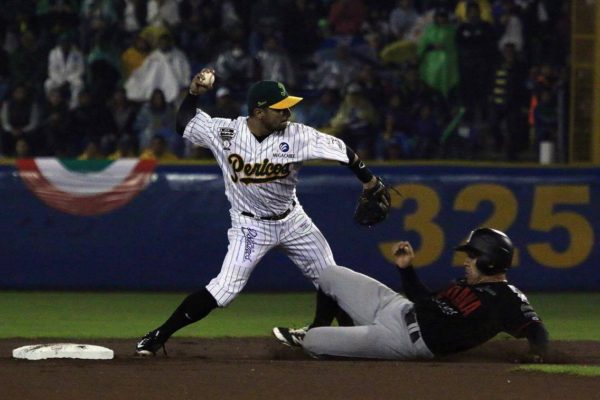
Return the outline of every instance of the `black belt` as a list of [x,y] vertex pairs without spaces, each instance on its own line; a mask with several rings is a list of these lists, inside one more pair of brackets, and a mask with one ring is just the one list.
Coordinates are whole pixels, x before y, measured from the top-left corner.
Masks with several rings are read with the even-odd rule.
[[291,206],[291,207],[281,214],[272,216],[261,217],[257,217],[253,214],[249,212],[243,211],[242,210],[241,215],[262,220],[275,221],[280,220],[284,218],[290,214],[296,204],[295,200],[293,200]]
[[404,315],[404,317],[409,333],[412,343],[416,343],[421,337],[420,329],[417,321],[416,316],[414,309],[412,309]]

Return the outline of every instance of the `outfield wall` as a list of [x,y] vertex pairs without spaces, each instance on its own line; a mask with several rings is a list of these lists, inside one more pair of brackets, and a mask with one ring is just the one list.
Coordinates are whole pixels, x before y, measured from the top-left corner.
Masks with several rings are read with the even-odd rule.
[[[373,170],[399,189],[403,197],[394,195],[393,208],[388,220],[371,230],[356,226],[351,219],[361,186],[347,169],[337,165],[309,166],[302,169],[298,190],[299,201],[328,239],[338,263],[375,277],[393,286],[398,286],[398,275],[386,258],[391,242],[402,239],[410,239],[417,252],[417,266],[424,281],[433,289],[441,286],[454,277],[461,276],[460,259],[453,254],[452,247],[463,240],[471,228],[483,225],[493,226],[506,231],[517,245],[516,267],[510,274],[510,280],[525,290],[600,290],[599,251],[598,247],[600,208],[600,168],[481,167],[446,165],[414,165],[374,166]],[[78,178],[72,185],[85,212],[67,213],[75,203],[56,201],[60,196],[51,190],[35,194],[35,169],[20,171],[12,165],[0,165],[0,288],[23,289],[89,289],[192,290],[203,286],[219,271],[227,246],[226,233],[229,226],[229,212],[220,170],[214,165],[137,166],[148,178],[124,204],[117,204],[117,193],[97,195],[110,184],[87,191],[82,186],[98,184],[93,171],[71,173],[67,179]],[[284,256],[274,252],[259,263],[246,290],[274,291],[307,290],[310,285]],[[99,197],[115,206],[103,209],[103,214],[93,215]],[[52,186],[58,178],[47,176],[46,184]]]

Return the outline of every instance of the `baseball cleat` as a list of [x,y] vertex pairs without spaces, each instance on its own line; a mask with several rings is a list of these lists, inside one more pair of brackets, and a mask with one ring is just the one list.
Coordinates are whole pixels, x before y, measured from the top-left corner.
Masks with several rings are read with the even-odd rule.
[[281,327],[275,327],[272,331],[274,336],[285,345],[292,347],[302,347],[303,341],[309,327],[305,327],[296,329]]
[[141,356],[154,356],[158,350],[162,348],[165,355],[167,355],[166,349],[164,345],[166,341],[159,337],[160,331],[157,329],[147,333],[147,334],[140,339],[136,346],[136,355]]

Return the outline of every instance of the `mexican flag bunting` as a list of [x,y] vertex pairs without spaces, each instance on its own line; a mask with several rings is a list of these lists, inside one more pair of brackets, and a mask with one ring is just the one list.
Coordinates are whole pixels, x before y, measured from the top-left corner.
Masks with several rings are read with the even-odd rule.
[[41,200],[49,206],[69,214],[83,216],[97,215],[107,213],[125,205],[130,201],[148,185],[156,164],[155,160],[121,159],[113,161],[105,160],[63,160],[55,158],[36,158],[34,159],[20,159],[16,161],[20,177],[31,191]]

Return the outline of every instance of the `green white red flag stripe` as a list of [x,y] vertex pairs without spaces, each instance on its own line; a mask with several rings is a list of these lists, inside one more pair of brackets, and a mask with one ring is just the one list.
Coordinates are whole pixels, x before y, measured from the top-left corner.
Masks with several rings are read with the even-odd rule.
[[38,198],[51,207],[70,214],[88,216],[106,213],[121,207],[129,202],[148,185],[156,164],[154,160],[123,159],[114,161],[101,171],[93,172],[75,172],[67,168],[55,158],[37,158],[35,159],[20,159],[16,162],[20,176],[26,185]]

